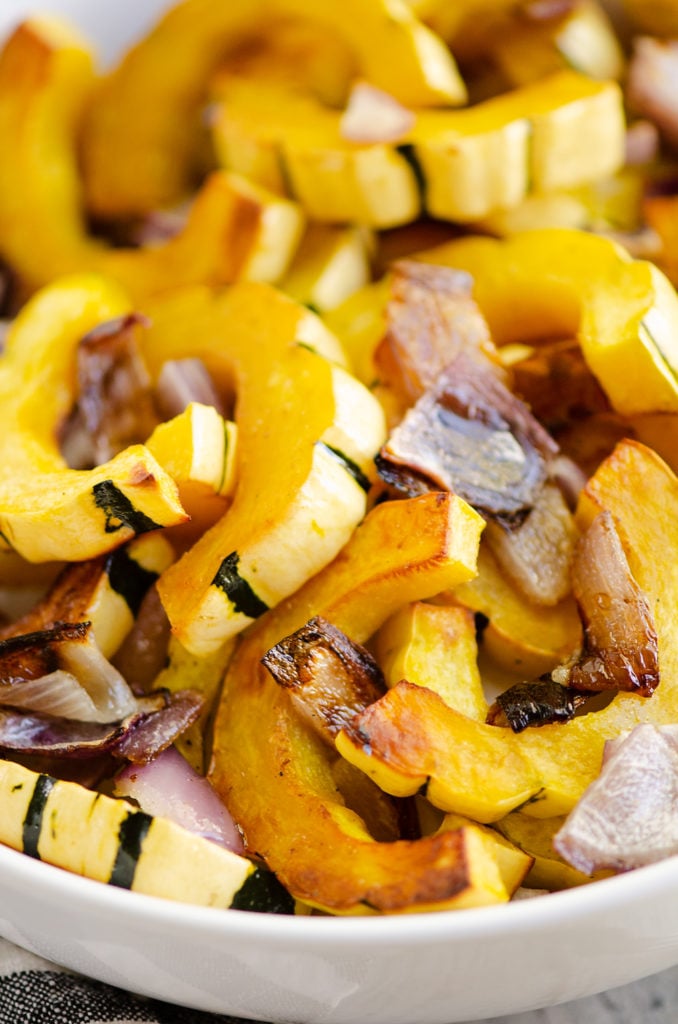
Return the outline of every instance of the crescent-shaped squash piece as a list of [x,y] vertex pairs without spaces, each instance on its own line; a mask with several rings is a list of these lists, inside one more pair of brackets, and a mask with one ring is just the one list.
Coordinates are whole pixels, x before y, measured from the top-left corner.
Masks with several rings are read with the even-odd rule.
[[438,697],[422,688],[400,684],[371,706],[337,737],[337,748],[349,760],[372,776],[388,792],[400,795],[416,792],[426,779],[429,799],[444,810],[463,813],[482,821],[498,820],[510,809],[504,795],[517,796],[519,789],[540,782],[533,798],[525,807],[525,813],[546,817],[568,813],[599,772],[605,742],[644,721],[662,725],[678,720],[678,646],[675,627],[675,609],[678,598],[678,479],[655,453],[635,441],[621,443],[589,482],[581,499],[577,517],[583,530],[602,510],[609,510],[614,517],[633,575],[653,610],[658,637],[661,683],[650,700],[620,691],[607,707],[578,717],[563,725],[547,725],[515,734],[508,729],[478,723],[447,708]]
[[282,19],[315,22],[339,37],[354,55],[361,75],[411,106],[465,102],[465,90],[449,51],[431,31],[420,23],[402,0],[353,0],[340,4],[294,0],[229,0],[226,4],[207,0],[186,0],[176,5],[101,84],[89,115],[84,147],[84,163],[90,209],[102,216],[129,216],[181,200],[192,188],[199,170],[201,147],[200,105],[204,102],[209,81],[221,58],[247,35],[260,34]]
[[[305,219],[298,205],[221,171],[209,176],[198,192],[180,232],[162,244],[135,248],[113,248],[88,234],[83,214],[82,184],[76,146],[80,126],[95,80],[89,46],[67,24],[53,18],[33,18],[20,25],[4,46],[0,59],[0,134],[13,142],[0,150],[0,252],[28,293],[64,274],[87,271],[100,272],[118,280],[135,302],[177,286],[202,283],[219,284],[243,278],[272,280],[284,273],[300,239]],[[127,159],[115,159],[118,165],[127,166]]]
[[352,376],[309,346],[307,326],[320,323],[309,311],[266,285],[238,284],[218,297],[200,289],[171,296],[148,308],[152,323],[141,342],[151,373],[158,373],[165,359],[201,357],[218,384],[237,395],[235,418],[238,427],[237,484],[230,509],[159,581],[159,592],[177,637],[193,654],[206,654],[300,586],[334,557],[365,514],[372,460],[385,436],[384,416],[376,399]]
[[0,434],[0,532],[5,545],[32,562],[56,560],[81,561],[111,550],[137,534],[186,521],[187,516],[180,504],[176,484],[143,445],[132,446],[91,471],[69,470],[59,450],[58,433],[75,400],[75,352],[80,339],[99,324],[129,311],[129,301],[113,282],[90,274],[65,278],[36,294],[12,323],[0,361],[0,405],[2,409],[2,430]]
[[300,899],[334,913],[359,913],[370,909],[384,912],[436,909],[460,905],[458,897],[472,887],[473,855],[464,871],[461,834],[453,832],[416,841],[375,842],[360,818],[345,806],[335,787],[331,766],[336,755],[301,723],[285,689],[279,687],[261,664],[261,657],[269,648],[318,613],[359,642],[365,641],[387,617],[409,601],[428,597],[473,575],[482,520],[469,506],[453,495],[431,494],[410,500],[382,504],[373,509],[335,560],[327,568],[261,620],[244,637],[228,671],[216,721],[211,779],[243,829],[250,848],[260,853],[289,890]]

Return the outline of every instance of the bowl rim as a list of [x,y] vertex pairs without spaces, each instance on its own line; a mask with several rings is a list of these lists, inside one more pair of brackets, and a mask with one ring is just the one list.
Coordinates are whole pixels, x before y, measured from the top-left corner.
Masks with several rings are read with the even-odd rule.
[[488,935],[516,937],[544,926],[576,926],[593,915],[597,916],[613,909],[619,911],[645,901],[658,892],[665,894],[677,885],[678,854],[617,876],[600,879],[585,885],[512,902],[484,907],[393,915],[299,916],[259,913],[192,905],[120,889],[31,858],[19,851],[0,844],[0,888],[29,889],[34,898],[76,904],[79,912],[113,915],[119,925],[138,924],[178,927],[200,932],[212,938],[278,942],[282,939],[329,947],[354,947],[358,944],[390,948],[414,942],[463,942]]

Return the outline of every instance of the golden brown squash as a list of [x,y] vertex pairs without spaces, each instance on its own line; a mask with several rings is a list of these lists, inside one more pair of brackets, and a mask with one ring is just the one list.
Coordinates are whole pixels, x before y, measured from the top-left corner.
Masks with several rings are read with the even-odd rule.
[[244,830],[249,846],[258,851],[295,896],[332,912],[355,913],[370,909],[385,912],[453,907],[472,884],[473,866],[463,870],[461,849],[465,842],[456,832],[413,842],[378,843],[372,840],[362,820],[342,803],[332,773],[333,752],[298,720],[286,691],[274,682],[259,661],[267,649],[318,613],[359,642],[365,639],[404,602],[427,596],[473,573],[481,520],[465,503],[450,495],[430,495],[408,501],[382,504],[374,508],[333,563],[254,626],[243,639],[228,672],[216,721],[213,763],[210,777]]
[[179,501],[176,484],[143,445],[134,445],[89,472],[68,469],[59,449],[58,433],[75,400],[75,352],[80,339],[97,325],[129,311],[129,301],[113,282],[91,275],[77,275],[59,281],[35,295],[12,323],[0,361],[0,402],[4,424],[0,436],[0,534],[5,547],[12,548],[29,561],[84,560],[118,547],[136,534],[183,522],[188,518]]

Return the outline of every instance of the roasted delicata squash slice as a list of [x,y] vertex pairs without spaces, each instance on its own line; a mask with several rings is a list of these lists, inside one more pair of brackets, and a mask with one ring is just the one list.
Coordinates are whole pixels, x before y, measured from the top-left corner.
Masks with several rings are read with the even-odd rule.
[[[285,689],[272,680],[260,660],[272,646],[318,613],[357,642],[365,641],[402,603],[427,597],[473,574],[482,520],[466,503],[449,494],[430,494],[413,500],[381,504],[372,510],[334,562],[270,613],[245,634],[227,674],[224,693],[217,712],[211,780],[244,830],[249,846],[258,851],[294,896],[333,913],[386,912],[437,909],[458,905],[465,892],[477,890],[475,854],[466,849],[467,867],[463,867],[467,835],[457,832],[415,841],[375,842],[360,817],[346,807],[337,791],[332,765],[336,755],[297,715]],[[252,743],[252,735],[267,735],[267,743]],[[494,882],[495,898],[505,898]]]
[[157,374],[166,358],[201,357],[215,381],[237,394],[235,417],[238,429],[238,481],[230,511],[161,577],[158,588],[176,636],[193,654],[207,654],[293,591],[334,557],[365,513],[371,462],[385,435],[384,416],[378,403],[355,378],[310,347],[306,325],[318,319],[288,298],[263,285],[242,284],[215,298],[205,289],[167,299],[149,308],[152,323],[141,344],[151,372]]
[[0,440],[0,530],[5,547],[14,549],[29,561],[84,560],[118,547],[135,535],[182,522],[188,518],[179,501],[176,484],[142,444],[129,447],[108,462],[89,471],[69,470],[60,452],[57,435],[74,402],[74,353],[81,338],[100,323],[129,311],[128,301],[113,282],[91,275],[67,277],[35,295],[13,322],[0,363],[0,401],[3,411],[3,428]]
[[153,532],[134,539],[111,552],[93,559],[65,565],[46,593],[26,614],[0,630],[0,639],[48,629],[60,622],[74,623],[89,622],[96,645],[105,658],[111,658],[132,628],[146,594],[161,573],[175,559],[174,550],[162,532]]
[[119,281],[135,301],[174,286],[205,282],[219,284],[240,278],[274,280],[285,272],[301,236],[305,217],[298,205],[233,176],[216,173],[207,179],[195,198],[177,235],[161,244],[134,249],[112,248],[88,235],[83,214],[83,195],[76,147],[79,126],[94,83],[92,60],[87,44],[69,27],[56,19],[33,19],[22,24],[9,39],[0,57],[0,132],[13,140],[12,153],[6,146],[0,155],[0,252],[28,292],[51,282],[56,277],[77,271],[100,271]]
[[374,245],[373,233],[357,227],[339,227],[313,224],[309,226],[286,274],[277,285],[297,301],[321,313],[339,305],[371,280],[371,255]]
[[[349,731],[338,734],[337,747],[346,757],[371,775],[388,793],[412,793],[428,779],[427,794],[431,802],[444,809],[468,814],[478,820],[497,820],[510,810],[504,794],[538,785],[523,811],[539,818],[567,814],[599,771],[605,742],[642,722],[661,724],[675,721],[678,713],[678,651],[673,620],[674,595],[678,593],[678,559],[674,557],[675,519],[678,509],[678,479],[656,454],[635,441],[622,442],[588,482],[578,509],[578,524],[583,530],[603,509],[612,513],[632,572],[654,613],[662,680],[651,700],[620,691],[606,707],[575,718],[563,725],[546,725],[516,734],[510,730],[475,722],[446,708],[441,700],[424,689],[401,683],[355,719]],[[483,761],[482,779],[476,782],[467,765]],[[651,555],[658,550],[664,551],[661,560]]]
[[269,81],[223,74],[215,87],[219,108],[213,127],[215,148],[222,165],[239,173],[252,175],[266,187],[290,191],[312,220],[333,223],[353,222],[381,228],[409,222],[419,215],[421,204],[416,173],[405,155],[390,144],[359,146],[341,137],[341,113],[324,105],[311,94]]
[[0,842],[40,860],[75,873],[122,888],[185,903],[224,908],[270,910],[293,912],[293,903],[277,885],[277,901],[273,902],[269,873],[256,867],[252,862],[163,818],[150,816],[124,800],[108,797],[73,783],[38,774],[12,762],[0,760],[0,799],[3,807]]
[[185,0],[167,13],[153,31],[127,54],[120,66],[103,81],[92,104],[84,139],[84,166],[90,210],[102,216],[130,216],[182,200],[192,189],[201,172],[201,140],[200,107],[205,101],[209,81],[219,62],[248,35],[275,30],[276,20],[296,20],[317,24],[339,38],[353,56],[359,75],[397,96],[403,102],[414,106],[465,102],[465,90],[448,49],[398,0],[352,0],[340,6],[297,0],[242,0],[216,5],[207,0]]
[[384,673],[387,684],[391,686],[404,679],[413,684],[424,686],[437,693],[447,704],[470,717],[483,721],[488,713],[477,662],[478,655],[474,614],[465,607],[416,602],[404,607],[383,625],[376,637],[377,659]]
[[286,187],[313,219],[325,221],[355,221],[386,228],[415,219],[419,211],[418,182],[411,165],[413,159],[423,181],[423,200],[428,214],[445,220],[473,221],[495,210],[518,205],[530,191],[539,192],[574,186],[612,174],[623,162],[624,124],[620,90],[614,82],[596,82],[583,75],[566,71],[462,111],[436,110],[418,111],[414,125],[396,145],[384,143],[358,145],[343,138],[341,113],[324,106],[310,94],[261,79],[222,75],[218,87],[221,109],[213,128],[216,150],[223,164],[274,189]]
[[519,844],[510,840],[498,831],[487,826],[480,825],[472,820],[461,815],[451,813],[445,815],[439,827],[438,832],[447,831],[462,828],[474,828],[491,847],[498,863],[500,873],[510,897],[523,882],[529,884],[529,873],[533,865],[534,859],[532,854],[522,849]]
[[474,579],[459,586],[452,598],[469,609],[485,616],[489,620],[483,632],[483,648],[504,671],[535,678],[563,663],[579,649],[582,637],[581,625],[574,600],[569,596],[555,606],[538,605],[528,600],[522,592],[506,578],[487,544],[481,543],[478,562],[478,574]]
[[524,232],[502,241],[478,237],[455,241],[420,255],[425,261],[440,263],[468,271],[474,278],[473,294],[489,324],[496,344],[578,336],[585,360],[617,412],[627,415],[678,411],[678,298],[664,275],[650,262],[632,259],[624,249],[609,240],[575,230],[544,229]]

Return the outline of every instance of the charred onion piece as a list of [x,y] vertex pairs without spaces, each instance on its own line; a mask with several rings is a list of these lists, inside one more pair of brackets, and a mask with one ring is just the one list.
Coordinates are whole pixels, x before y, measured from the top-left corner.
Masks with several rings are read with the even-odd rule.
[[387,329],[375,352],[375,362],[381,381],[393,389],[406,405],[414,404],[437,380],[440,374],[462,351],[493,368],[496,374],[502,375],[487,324],[471,295],[472,279],[466,272],[431,264],[402,260],[392,266],[390,298],[386,311]]
[[154,409],[150,378],[138,350],[135,335],[136,328],[147,321],[137,314],[130,314],[101,325],[83,338],[77,349],[78,399],[62,438],[62,451],[71,468],[86,469],[107,461],[130,444],[143,442],[159,422]]
[[413,127],[417,118],[414,113],[400,104],[392,95],[366,82],[356,82],[353,87],[349,96],[346,108],[340,120],[340,134],[343,139],[357,143],[386,143],[400,141]]
[[546,478],[546,460],[558,454],[557,445],[530,413],[529,409],[496,378],[493,372],[462,352],[439,376],[438,382],[423,395],[393,432],[377,458],[379,472],[385,481],[409,496],[437,490],[452,491],[487,516],[514,525],[521,521],[537,499]]
[[2,703],[7,690],[19,686],[22,682],[37,679],[60,668],[58,647],[68,641],[81,641],[86,638],[90,627],[88,622],[67,623],[61,622],[50,628],[14,636],[0,640],[0,703]]
[[629,65],[627,83],[627,99],[632,110],[655,124],[668,143],[673,147],[678,147],[678,113],[675,100],[678,83],[678,42],[674,40],[664,41],[647,37],[635,39],[633,55]]
[[27,754],[43,756],[73,758],[92,758],[108,752],[114,752],[124,736],[145,716],[165,706],[167,701],[165,693],[157,693],[138,700],[136,710],[121,722],[109,724],[82,722],[56,717],[36,712],[24,713],[0,708],[0,751],[10,754]]
[[578,707],[586,701],[588,696],[554,681],[547,675],[536,681],[517,684],[498,696],[488,712],[487,719],[488,724],[499,726],[508,726],[516,733],[522,732],[525,728],[569,721],[573,718]]
[[566,597],[571,589],[570,570],[578,534],[573,518],[558,487],[547,483],[542,489],[522,524],[512,530],[499,523],[489,521],[485,533],[486,539],[504,572],[531,602],[552,607]]
[[352,642],[343,632],[321,617],[316,616],[294,633],[282,640],[268,651],[261,660],[276,681],[288,690],[299,713],[327,743],[333,746],[335,736],[354,716],[382,696],[385,689],[383,674],[371,654],[363,647]]
[[573,590],[584,626],[584,652],[570,672],[569,684],[577,690],[597,691],[615,689],[636,693],[646,697],[650,697],[659,683],[658,644],[653,616],[647,600],[632,575],[611,514],[603,511],[594,521],[578,543],[573,566]]
[[594,414],[611,410],[609,400],[585,361],[579,342],[574,338],[538,345],[526,359],[513,364],[514,389],[529,405],[534,415],[549,431],[556,433],[571,421],[585,419]]
[[126,759],[136,764],[145,764],[172,745],[177,738],[199,717],[204,701],[203,696],[196,691],[184,690],[168,695],[166,705],[136,721],[125,733],[115,747],[115,755]]
[[186,358],[178,360],[167,360],[161,368],[156,385],[155,401],[163,420],[170,419],[184,411],[192,401],[215,407],[220,414],[225,415],[225,409],[209,372],[203,361],[198,358]]
[[554,846],[562,857],[578,869],[589,874],[598,869],[627,870],[658,861],[678,852],[678,743],[674,727],[660,727],[650,724],[642,724],[635,727],[615,748],[611,756],[606,757],[600,776],[593,782],[554,838]]

